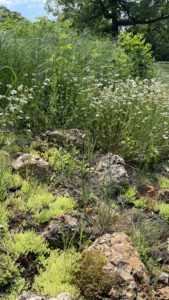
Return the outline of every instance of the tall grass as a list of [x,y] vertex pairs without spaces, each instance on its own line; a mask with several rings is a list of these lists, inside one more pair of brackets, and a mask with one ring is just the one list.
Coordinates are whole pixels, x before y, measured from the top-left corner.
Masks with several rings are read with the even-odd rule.
[[29,130],[33,132],[37,132],[48,129],[75,127],[89,132],[96,145],[105,151],[111,151],[121,154],[128,160],[140,160],[146,163],[167,155],[168,147],[168,130],[169,120],[168,95],[167,86],[154,81],[141,79],[131,80],[132,76],[150,77],[153,70],[153,62],[149,45],[145,45],[143,37],[139,35],[134,37],[130,34],[123,34],[119,40],[113,43],[109,38],[99,38],[86,32],[79,35],[71,30],[68,22],[62,23],[48,22],[43,19],[34,24],[20,25],[12,30],[0,30],[0,91],[1,127],[17,131]]

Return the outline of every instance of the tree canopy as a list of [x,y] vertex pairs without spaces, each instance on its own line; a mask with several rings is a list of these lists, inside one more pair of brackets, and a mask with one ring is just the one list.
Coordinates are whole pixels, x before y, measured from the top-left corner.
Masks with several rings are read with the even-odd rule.
[[106,22],[107,26],[109,25],[111,28],[112,35],[116,35],[120,27],[127,26],[133,26],[147,24],[151,24],[161,20],[169,19],[169,0],[103,0],[46,0],[46,8],[55,15],[61,15],[65,18],[72,18],[74,26],[78,28],[91,27]]
[[20,21],[24,19],[22,15],[19,13],[15,11],[12,11],[7,8],[6,7],[1,5],[0,8],[0,22],[6,21],[7,19]]

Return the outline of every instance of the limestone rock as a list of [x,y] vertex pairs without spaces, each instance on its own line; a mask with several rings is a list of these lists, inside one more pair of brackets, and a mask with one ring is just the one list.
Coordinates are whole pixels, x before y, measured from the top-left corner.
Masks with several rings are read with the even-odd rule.
[[72,296],[68,293],[62,293],[55,298],[53,297],[49,297],[39,296],[31,294],[28,292],[23,292],[23,294],[17,299],[20,300],[74,300],[74,297]]
[[48,162],[47,162],[38,156],[27,153],[20,153],[13,155],[11,158],[11,165],[14,171],[18,172],[23,178],[26,178],[28,176],[34,177],[38,180],[44,182],[49,175],[49,166]]
[[125,164],[124,159],[117,155],[113,155],[112,153],[108,153],[108,154],[102,157],[98,164],[96,168],[96,173],[98,174],[99,180],[103,184],[116,186],[118,187],[128,185],[129,181],[129,177],[127,172],[125,168]]
[[78,147],[79,147],[83,146],[84,142],[85,134],[81,131],[77,129],[71,129],[67,130],[60,130],[48,131],[44,134],[42,136],[43,139],[47,139],[47,141],[59,144],[61,144],[61,145],[65,143],[76,145]]
[[165,272],[161,272],[160,277],[159,275],[159,280],[158,281],[163,283],[167,285],[169,284],[169,273]]
[[79,226],[78,219],[75,217],[71,215],[67,214],[65,214],[51,221],[49,225],[45,228],[43,233],[42,234],[43,237],[47,240],[50,245],[50,246],[55,247],[62,249],[64,248],[64,241],[70,241],[73,237],[73,242],[75,242],[76,238],[78,242],[79,238]]
[[132,300],[149,299],[149,288],[150,280],[146,269],[144,265],[141,261],[137,252],[132,245],[130,240],[128,236],[124,233],[115,233],[113,234],[106,234],[96,240],[86,251],[90,251],[90,249],[94,249],[103,251],[107,262],[104,268],[107,274],[111,275],[115,275],[118,279],[118,281],[113,283],[109,295],[110,299],[117,300]]
[[169,286],[165,286],[167,287],[162,287],[164,288],[159,289],[156,291],[156,295],[155,300],[169,300]]
[[167,189],[161,189],[158,193],[158,200],[160,200],[166,203],[169,203],[169,190]]

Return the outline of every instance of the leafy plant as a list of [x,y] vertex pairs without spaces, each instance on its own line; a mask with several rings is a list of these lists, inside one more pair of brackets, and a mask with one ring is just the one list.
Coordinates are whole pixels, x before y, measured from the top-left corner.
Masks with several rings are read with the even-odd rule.
[[161,218],[167,221],[169,220],[169,204],[165,203],[156,203],[154,207],[154,211],[159,212],[161,217],[163,217]]
[[166,177],[159,177],[158,180],[160,187],[164,189],[169,189],[169,179]]

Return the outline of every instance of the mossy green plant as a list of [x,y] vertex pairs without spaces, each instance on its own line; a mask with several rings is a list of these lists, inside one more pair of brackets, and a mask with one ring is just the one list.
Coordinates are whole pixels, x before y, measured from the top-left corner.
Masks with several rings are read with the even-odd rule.
[[160,187],[164,189],[169,189],[169,178],[162,176],[163,177],[159,177],[158,180]]
[[163,202],[159,203],[156,203],[154,207],[154,210],[155,212],[159,212],[162,219],[167,220],[165,221],[169,221],[169,204],[165,203],[161,203]]
[[[64,150],[60,151],[58,149],[54,148],[49,148],[45,151],[44,156],[44,158],[48,161],[52,169],[58,172],[65,172],[69,174],[69,175],[76,169],[77,169],[78,164],[80,164],[80,162],[73,156],[68,152]],[[77,157],[77,152],[76,155]]]
[[43,258],[45,254],[49,251],[46,243],[42,237],[38,235],[33,231],[26,231],[24,232],[8,234],[5,240],[5,246],[8,250],[8,252],[12,254],[16,261],[22,255],[26,255],[29,253],[34,253],[39,258]]
[[126,197],[124,198],[126,198],[131,202],[135,201],[136,200],[137,190],[135,186],[132,186],[128,188],[124,196]]
[[73,274],[78,267],[78,263],[79,257],[80,255],[73,250],[68,250],[60,253],[57,251],[52,251],[50,257],[45,260],[44,266],[45,267],[40,270],[40,274],[35,277],[35,280],[33,285],[33,289],[37,292],[43,295],[46,295],[55,297],[59,294],[63,292],[68,292],[72,294],[73,296],[78,297],[80,293],[79,294],[79,290],[72,282],[73,278]]
[[41,211],[37,213],[35,213],[35,218],[36,222],[41,223],[41,224],[46,222],[55,217],[57,217],[65,213],[70,212],[70,213],[74,211],[76,207],[76,203],[75,203],[74,199],[70,198],[71,197],[58,196],[55,201],[50,203],[48,208],[44,209]]
[[31,211],[32,213],[36,214],[43,210],[43,209],[48,208],[51,203],[54,202],[55,198],[53,194],[49,192],[47,188],[42,187],[38,187],[30,196],[27,202],[27,209]]

